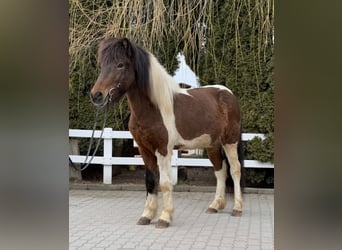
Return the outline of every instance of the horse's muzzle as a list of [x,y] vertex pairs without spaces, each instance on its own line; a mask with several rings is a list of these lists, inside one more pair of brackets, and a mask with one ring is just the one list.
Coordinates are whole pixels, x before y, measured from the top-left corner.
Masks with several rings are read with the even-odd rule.
[[98,106],[102,106],[105,102],[105,99],[103,94],[101,93],[103,92],[97,91],[99,92],[94,93],[96,94],[90,93],[91,101],[92,101],[94,105]]

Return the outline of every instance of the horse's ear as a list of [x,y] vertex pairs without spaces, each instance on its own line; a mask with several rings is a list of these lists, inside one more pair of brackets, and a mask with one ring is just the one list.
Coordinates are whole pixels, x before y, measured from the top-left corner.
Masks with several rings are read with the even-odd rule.
[[122,43],[126,51],[128,56],[131,57],[132,55],[132,45],[130,41],[126,38],[123,38],[122,41]]

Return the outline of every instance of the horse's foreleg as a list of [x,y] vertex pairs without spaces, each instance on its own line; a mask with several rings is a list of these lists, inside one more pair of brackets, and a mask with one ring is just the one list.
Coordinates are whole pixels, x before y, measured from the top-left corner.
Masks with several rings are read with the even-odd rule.
[[151,220],[156,217],[157,212],[158,208],[158,202],[157,197],[158,189],[156,174],[147,168],[146,169],[145,183],[147,191],[147,196],[143,213],[141,217],[137,223],[139,225],[146,225],[150,224]]
[[173,186],[172,187],[171,170],[171,154],[169,153],[168,155],[164,156],[162,155],[158,152],[156,152],[158,167],[159,167],[160,181],[160,188],[163,194],[163,209],[158,221],[156,225],[157,228],[164,228],[168,227],[171,222],[173,217],[174,209],[172,194]]
[[150,224],[151,220],[156,217],[158,208],[158,201],[157,197],[158,189],[158,170],[156,157],[152,154],[142,148],[139,148],[140,153],[142,156],[146,165],[145,186],[146,184],[147,196],[143,213],[138,222],[136,223],[139,225],[146,225]]
[[227,155],[230,166],[230,171],[234,184],[234,203],[232,215],[235,216],[241,216],[242,212],[242,202],[243,204],[240,185],[241,172],[241,168],[240,163],[238,159],[237,147],[238,143],[233,143],[235,144],[227,144],[223,146],[226,154]]

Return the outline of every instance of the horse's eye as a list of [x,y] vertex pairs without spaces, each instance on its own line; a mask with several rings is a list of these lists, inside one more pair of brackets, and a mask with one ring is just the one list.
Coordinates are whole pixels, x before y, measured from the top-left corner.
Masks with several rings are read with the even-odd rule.
[[117,63],[117,68],[121,69],[122,67],[123,69],[124,65],[123,63],[119,63],[118,65]]

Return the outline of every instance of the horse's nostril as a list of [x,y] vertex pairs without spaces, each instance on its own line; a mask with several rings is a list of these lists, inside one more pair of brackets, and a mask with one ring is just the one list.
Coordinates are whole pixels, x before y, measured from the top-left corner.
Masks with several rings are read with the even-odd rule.
[[97,92],[94,94],[91,93],[91,97],[93,101],[93,102],[97,103],[101,103],[103,99],[103,97],[102,92]]

